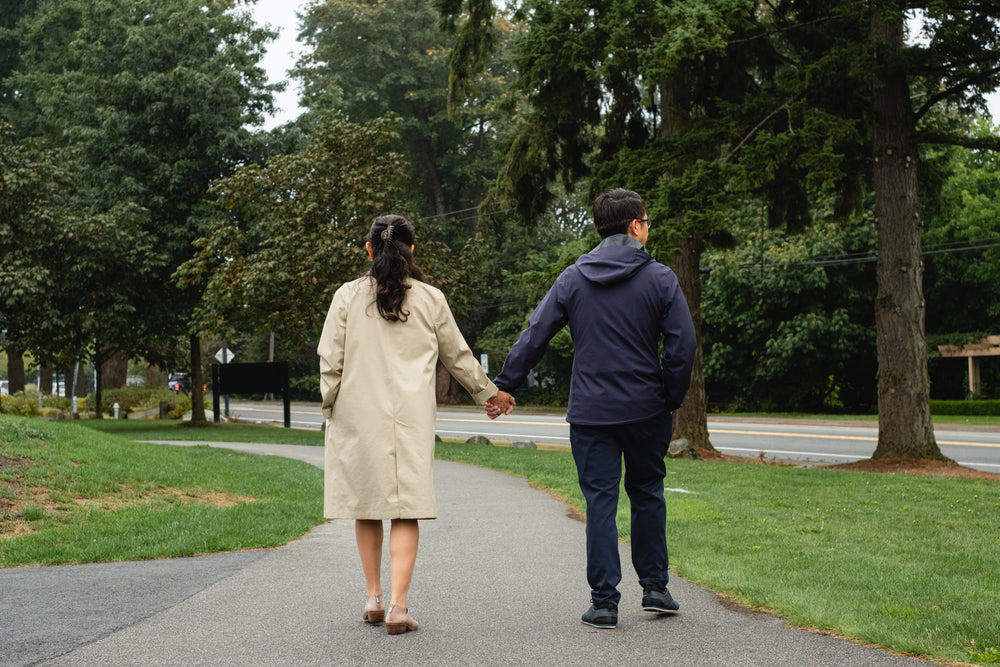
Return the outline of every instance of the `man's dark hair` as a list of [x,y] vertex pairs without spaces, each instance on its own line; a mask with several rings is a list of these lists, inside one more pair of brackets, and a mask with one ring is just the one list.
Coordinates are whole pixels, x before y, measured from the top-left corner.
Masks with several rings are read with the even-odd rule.
[[645,207],[640,196],[635,192],[620,188],[616,188],[597,196],[593,203],[594,224],[600,236],[604,238],[617,234],[626,234],[631,220],[644,218]]

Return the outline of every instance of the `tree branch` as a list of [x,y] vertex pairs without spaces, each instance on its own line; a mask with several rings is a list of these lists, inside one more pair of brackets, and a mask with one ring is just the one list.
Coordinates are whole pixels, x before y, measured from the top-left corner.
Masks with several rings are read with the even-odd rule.
[[788,107],[794,102],[802,97],[802,92],[788,99],[788,100],[765,117],[741,139],[733,149],[727,155],[722,158],[721,163],[724,164],[738,152],[747,141],[760,130],[760,128],[776,115]]
[[922,144],[944,145],[959,146],[975,150],[981,150],[1000,151],[1000,137],[996,136],[972,137],[973,136],[943,133],[929,132],[916,132],[915,137],[917,143]]
[[972,86],[977,83],[980,83],[1000,73],[1000,65],[984,71],[977,75],[963,80],[947,88],[936,94],[930,96],[918,110],[915,115],[915,121],[917,121],[925,115],[935,104],[956,94]]

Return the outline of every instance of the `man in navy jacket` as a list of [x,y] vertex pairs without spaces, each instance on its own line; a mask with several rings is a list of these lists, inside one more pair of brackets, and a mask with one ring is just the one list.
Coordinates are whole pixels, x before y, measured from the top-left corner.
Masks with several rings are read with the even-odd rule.
[[[603,242],[563,272],[531,315],[528,325],[508,354],[503,367],[494,381],[499,389],[509,392],[521,385],[544,352],[549,340],[568,323],[575,348],[567,417],[580,486],[587,503],[586,541],[588,578],[592,605],[582,617],[584,624],[600,628],[616,628],[621,575],[616,518],[623,457],[625,466],[625,488],[631,503],[632,562],[643,590],[642,609],[670,615],[680,608],[667,589],[668,572],[663,485],[666,454],[672,432],[672,412],[680,406],[689,386],[696,344],[692,318],[674,272],[651,257],[644,249],[650,225],[642,199],[634,192],[618,188],[598,196],[593,203],[594,222]],[[494,418],[500,409],[487,405],[487,412]],[[657,352],[662,338],[662,356]]]

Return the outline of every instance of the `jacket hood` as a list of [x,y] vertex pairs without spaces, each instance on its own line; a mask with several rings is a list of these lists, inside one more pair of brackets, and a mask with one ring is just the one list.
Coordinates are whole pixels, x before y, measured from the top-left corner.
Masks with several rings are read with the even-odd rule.
[[627,246],[611,246],[599,248],[582,256],[577,260],[576,265],[583,276],[588,280],[595,283],[605,285],[618,283],[629,279],[648,263],[655,260],[643,249]]

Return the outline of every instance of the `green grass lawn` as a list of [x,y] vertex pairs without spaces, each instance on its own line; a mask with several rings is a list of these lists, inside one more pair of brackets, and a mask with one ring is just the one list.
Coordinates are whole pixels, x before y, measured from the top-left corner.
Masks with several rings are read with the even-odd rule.
[[78,422],[82,427],[120,436],[133,440],[165,440],[219,442],[255,442],[273,444],[289,444],[323,446],[323,433],[319,430],[288,429],[262,425],[239,423],[210,423],[202,425],[193,425],[189,422],[173,420],[133,420],[91,419]]
[[[666,481],[671,568],[677,574],[741,602],[777,614],[795,625],[838,633],[876,646],[946,662],[1000,663],[1000,482],[775,466],[671,460]],[[146,445],[128,440],[206,440],[321,445],[321,433],[233,423],[199,428],[154,421],[55,423],[0,416],[0,504],[0,516],[8,525],[31,526],[35,533],[0,538],[0,565],[150,558],[279,545],[298,537],[321,520],[322,471],[306,464],[277,457],[258,457],[204,447],[175,448]],[[438,458],[483,466],[523,477],[584,511],[571,455],[565,451],[534,451],[446,442],[437,447]],[[3,517],[1,508],[26,486],[46,490],[40,500],[13,519]],[[623,493],[618,519],[621,538],[629,540],[628,505]]]
[[144,444],[72,423],[0,416],[0,566],[149,559],[278,546],[294,540],[322,521],[322,470],[302,462],[276,457],[260,457],[206,446],[176,448]]
[[[797,626],[830,631],[884,648],[945,661],[1000,662],[1000,482],[908,476],[777,466],[670,460],[667,479],[667,531],[672,570],[680,576],[729,596],[744,604],[773,612]],[[585,505],[576,483],[574,462],[568,452],[518,450],[447,443],[438,447],[438,458],[471,463],[521,476],[583,510]],[[629,540],[629,511],[623,490],[617,525],[622,539]]]

